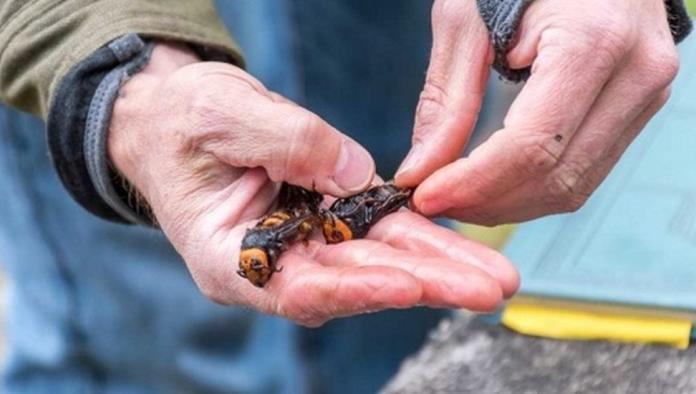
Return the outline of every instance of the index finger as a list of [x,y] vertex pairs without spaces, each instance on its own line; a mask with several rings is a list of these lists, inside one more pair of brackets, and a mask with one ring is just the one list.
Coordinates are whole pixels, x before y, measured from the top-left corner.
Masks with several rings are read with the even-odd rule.
[[514,266],[504,255],[484,245],[466,238],[452,230],[436,224],[420,215],[404,210],[390,215],[382,219],[370,231],[367,237],[389,244],[395,248],[448,259],[463,264],[467,264],[479,268],[496,280],[506,298],[511,297],[519,287],[520,278]]
[[461,154],[478,117],[491,64],[493,60],[487,29],[477,10],[476,2],[439,0],[434,2],[432,14],[433,45],[425,83],[416,111],[411,150],[395,176],[396,183],[402,186],[415,186],[437,169],[457,159]]
[[414,203],[423,214],[432,215],[453,207],[462,208],[476,205],[502,194],[523,183],[547,173],[557,165],[564,151],[617,66],[621,49],[608,38],[606,43],[578,43],[561,33],[549,32],[538,43],[538,55],[533,63],[531,76],[507,114],[503,127],[467,157],[445,167],[435,173],[421,184],[414,195]]

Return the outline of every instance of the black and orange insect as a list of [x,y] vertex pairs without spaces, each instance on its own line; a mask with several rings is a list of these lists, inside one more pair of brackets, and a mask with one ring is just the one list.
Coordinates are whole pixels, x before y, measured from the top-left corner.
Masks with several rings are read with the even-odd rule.
[[353,196],[336,200],[328,209],[320,209],[319,205],[323,199],[322,194],[285,183],[281,187],[276,210],[263,218],[252,228],[248,229],[242,241],[239,264],[238,274],[256,286],[263,287],[271,278],[274,273],[281,271],[282,267],[277,266],[277,262],[282,252],[296,242],[305,241],[320,225],[327,244],[333,244],[353,239],[363,238],[374,224],[385,216],[408,204],[412,190],[401,188],[389,182]]
[[391,182],[373,187],[362,193],[349,197],[336,200],[329,209],[321,211],[322,221],[322,229],[325,240],[329,245],[353,239],[363,238],[374,224],[385,216],[408,204],[412,190],[396,186]]
[[256,286],[263,287],[270,279],[273,274],[282,270],[282,267],[277,266],[277,261],[281,253],[294,243],[306,240],[319,223],[319,205],[323,198],[321,194],[288,184],[283,182],[280,190],[278,200],[278,209],[260,220],[254,227],[247,230],[242,241],[240,254],[238,274]]

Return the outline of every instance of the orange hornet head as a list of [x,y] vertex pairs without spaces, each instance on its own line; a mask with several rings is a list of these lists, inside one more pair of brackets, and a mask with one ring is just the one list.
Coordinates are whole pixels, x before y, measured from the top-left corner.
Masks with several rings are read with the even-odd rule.
[[327,244],[334,244],[353,239],[353,232],[348,224],[344,221],[338,218],[332,213],[329,211],[325,211],[322,216],[322,231]]
[[249,280],[253,284],[258,287],[263,287],[270,279],[272,275],[276,270],[270,266],[269,257],[266,251],[260,248],[250,248],[241,251],[240,255],[238,275]]

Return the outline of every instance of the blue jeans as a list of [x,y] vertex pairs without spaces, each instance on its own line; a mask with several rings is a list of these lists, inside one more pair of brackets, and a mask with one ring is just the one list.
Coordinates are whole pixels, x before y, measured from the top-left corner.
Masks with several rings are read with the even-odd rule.
[[[0,260],[10,278],[7,329],[8,350],[3,380],[4,392],[39,393],[79,393],[308,392],[368,392],[376,390],[397,368],[402,358],[416,350],[427,332],[445,313],[423,309],[384,313],[334,321],[317,330],[302,329],[284,320],[255,313],[247,309],[218,306],[204,298],[196,288],[180,258],[160,232],[144,228],[112,224],[91,216],[76,205],[61,187],[47,156],[43,126],[40,121],[1,107],[0,115]],[[343,131],[355,137],[372,151],[384,176],[389,177],[409,147],[412,118],[425,69],[429,47],[429,2],[418,0],[401,1],[243,0],[219,3],[222,16],[245,50],[250,70],[271,88],[309,107]]]

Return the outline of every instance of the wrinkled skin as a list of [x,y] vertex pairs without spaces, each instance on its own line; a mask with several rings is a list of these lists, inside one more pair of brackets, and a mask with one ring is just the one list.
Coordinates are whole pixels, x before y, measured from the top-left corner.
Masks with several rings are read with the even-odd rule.
[[580,207],[606,176],[628,146],[668,98],[670,85],[677,72],[679,61],[667,21],[663,0],[589,0],[583,1],[535,0],[523,17],[516,42],[507,58],[512,68],[532,67],[532,74],[503,120],[505,126],[465,158],[459,158],[478,115],[493,54],[483,22],[477,14],[474,1],[435,0],[432,13],[434,43],[426,81],[417,111],[411,151],[396,177],[397,185],[417,187],[413,200],[415,208],[426,215],[444,215],[461,220],[489,225],[526,220],[549,214],[573,211]]
[[347,240],[364,238],[372,226],[384,217],[407,205],[412,193],[412,189],[402,189],[390,182],[381,185],[375,186],[360,194],[336,200],[322,215],[324,237],[327,243],[339,243]]
[[283,268],[277,265],[277,261],[281,253],[297,242],[305,241],[319,224],[319,205],[324,198],[321,194],[293,185],[284,182],[280,187],[277,206],[274,211],[262,218],[254,227],[247,230],[242,240],[240,254],[238,274],[257,287],[264,287],[275,272],[280,272]]
[[277,261],[283,268],[282,275],[276,275],[262,289],[252,286],[236,273],[242,237],[275,204],[279,182],[286,181],[336,198],[362,192],[374,179],[374,162],[363,148],[310,112],[269,91],[243,70],[228,64],[200,61],[188,48],[167,44],[158,44],[147,67],[125,84],[115,104],[107,147],[113,165],[149,202],[161,228],[181,256],[200,290],[211,300],[228,305],[240,305],[283,317],[308,326],[316,326],[333,318],[393,308],[407,308],[417,306],[466,308],[489,312],[519,287],[518,275],[508,260],[496,252],[437,225],[412,212],[398,212],[386,217],[374,226],[364,239],[332,245],[314,241],[292,245]]

